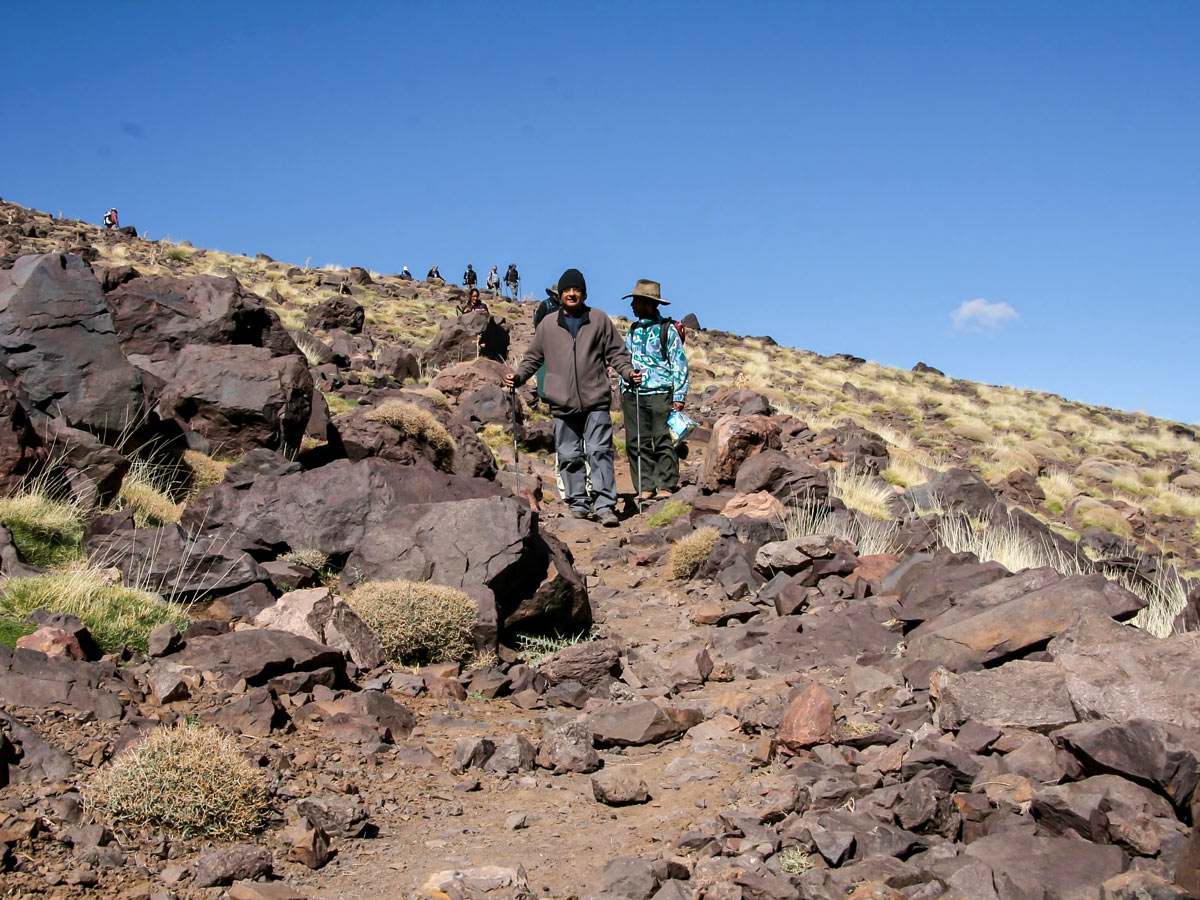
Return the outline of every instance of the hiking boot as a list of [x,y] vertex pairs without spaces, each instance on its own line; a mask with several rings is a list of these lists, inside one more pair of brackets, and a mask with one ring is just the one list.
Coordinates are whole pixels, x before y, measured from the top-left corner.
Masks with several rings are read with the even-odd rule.
[[655,498],[655,492],[650,490],[646,490],[641,492],[639,496],[641,500],[651,500]]
[[602,526],[607,527],[615,527],[619,525],[619,521],[613,509],[611,508],[605,508],[598,511],[596,515],[597,519]]
[[569,514],[572,518],[586,520],[591,518],[591,512],[585,509],[570,509]]
[[664,488],[659,488],[655,494],[656,499],[662,499],[670,497],[674,491]]

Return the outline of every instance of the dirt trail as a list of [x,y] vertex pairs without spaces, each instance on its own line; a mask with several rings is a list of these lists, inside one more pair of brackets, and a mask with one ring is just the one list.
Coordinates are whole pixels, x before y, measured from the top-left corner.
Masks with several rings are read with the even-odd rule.
[[[316,873],[291,865],[284,877],[316,898],[395,898],[405,894],[432,872],[489,865],[524,866],[534,893],[562,899],[586,892],[610,858],[620,855],[651,857],[659,854],[694,823],[758,790],[763,779],[751,760],[752,748],[732,716],[716,715],[679,740],[655,746],[610,749],[600,752],[606,769],[633,769],[650,788],[650,803],[612,808],[595,800],[589,774],[552,775],[541,769],[527,775],[498,775],[471,769],[466,775],[452,775],[446,762],[457,739],[474,734],[499,740],[516,731],[536,742],[543,729],[577,714],[569,710],[521,710],[504,699],[455,701],[403,700],[416,713],[420,726],[406,746],[422,743],[444,761],[430,770],[405,763],[389,754],[362,762],[341,751],[346,770],[376,807],[371,816],[380,831],[375,839],[343,842],[334,861]],[[690,624],[685,593],[660,564],[644,567],[594,561],[596,551],[646,532],[646,519],[663,504],[659,502],[624,520],[619,530],[557,517],[561,504],[550,502],[544,525],[569,545],[582,572],[588,573],[601,630],[628,645],[660,649],[703,644],[705,627]],[[747,688],[746,684],[712,684],[679,697],[681,703],[707,708],[721,695]],[[624,464],[617,471],[621,491],[632,491]],[[524,816],[521,827],[511,828],[513,816]],[[462,790],[478,780],[479,789]]]

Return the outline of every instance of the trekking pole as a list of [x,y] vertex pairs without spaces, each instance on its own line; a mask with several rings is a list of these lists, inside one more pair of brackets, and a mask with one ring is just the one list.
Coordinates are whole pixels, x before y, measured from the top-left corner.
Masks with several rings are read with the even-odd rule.
[[636,382],[635,387],[635,412],[636,434],[635,444],[637,455],[637,481],[636,488],[638,513],[642,513],[642,495],[643,491],[642,468],[642,451],[640,417],[640,382]]
[[521,495],[520,484],[519,453],[517,431],[518,422],[515,386],[510,389],[510,398],[512,409],[512,423],[514,454],[514,465],[516,472],[516,492],[518,499]]

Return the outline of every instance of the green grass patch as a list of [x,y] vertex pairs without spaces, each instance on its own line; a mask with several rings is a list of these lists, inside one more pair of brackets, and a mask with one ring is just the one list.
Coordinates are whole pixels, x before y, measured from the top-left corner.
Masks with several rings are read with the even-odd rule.
[[76,503],[53,499],[43,492],[35,491],[11,497],[0,498],[0,523],[10,530],[15,545],[25,560],[32,565],[42,568],[56,568],[84,558],[82,542],[85,526],[84,512]]
[[690,513],[692,508],[689,504],[676,500],[671,500],[662,508],[650,516],[647,521],[651,527],[668,526],[681,517]]
[[569,646],[596,640],[597,634],[590,632],[581,632],[574,635],[540,635],[520,634],[516,635],[516,651],[519,658],[530,666],[536,666],[544,659],[552,654]]
[[0,617],[0,644],[15,649],[16,642],[19,638],[35,631],[37,627],[23,621],[6,617]]
[[110,652],[124,645],[145,653],[149,633],[157,626],[169,622],[184,631],[189,620],[181,606],[164,601],[155,594],[113,583],[105,572],[96,569],[74,568],[44,575],[16,578],[4,582],[0,596],[0,617],[22,619],[38,608],[75,615],[82,621],[103,651]]
[[325,399],[331,416],[341,415],[354,409],[360,405],[359,401],[347,399],[336,394],[321,392]]

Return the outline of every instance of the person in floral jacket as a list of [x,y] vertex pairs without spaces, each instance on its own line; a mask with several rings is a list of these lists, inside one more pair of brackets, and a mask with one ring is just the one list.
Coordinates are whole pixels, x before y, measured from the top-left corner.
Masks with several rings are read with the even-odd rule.
[[638,281],[633,292],[622,299],[630,299],[635,322],[630,326],[625,343],[636,369],[644,374],[638,391],[622,378],[622,402],[626,435],[626,450],[636,491],[643,500],[667,496],[678,488],[679,471],[678,454],[668,428],[668,418],[673,410],[682,410],[689,386],[689,370],[681,332],[673,320],[662,315],[660,307],[670,304],[662,296],[659,282],[643,279]]

